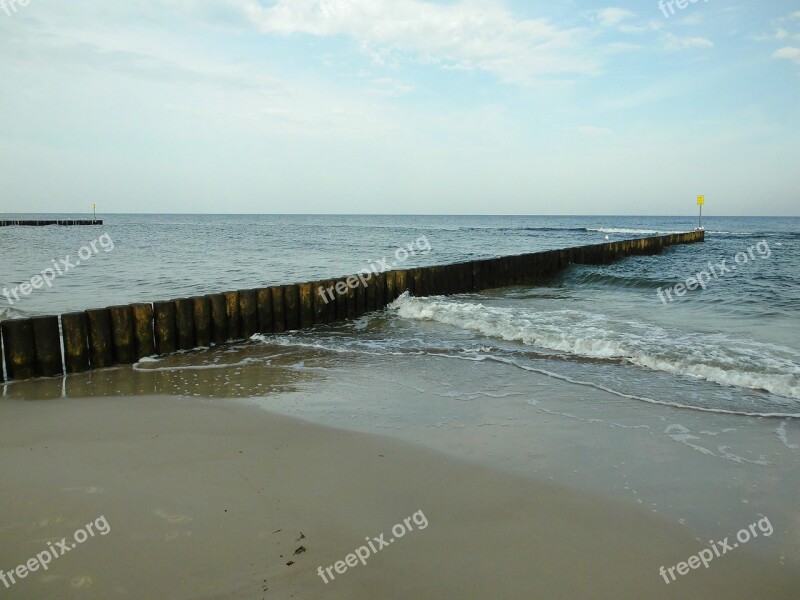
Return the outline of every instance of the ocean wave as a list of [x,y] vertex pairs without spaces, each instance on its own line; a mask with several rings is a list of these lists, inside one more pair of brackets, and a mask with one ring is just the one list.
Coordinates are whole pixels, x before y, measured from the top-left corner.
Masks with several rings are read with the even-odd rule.
[[[766,403],[761,409],[746,405],[728,406],[700,405],[672,400],[657,399],[640,393],[625,392],[600,381],[593,381],[557,372],[551,368],[537,367],[521,362],[518,357],[504,355],[503,351],[493,346],[478,346],[473,348],[453,347],[446,343],[441,347],[428,345],[417,339],[409,346],[394,338],[390,340],[365,340],[360,335],[352,338],[339,336],[332,338],[316,336],[306,336],[297,332],[276,336],[258,336],[263,343],[293,348],[302,348],[342,354],[357,354],[371,356],[427,356],[471,362],[495,362],[569,383],[599,390],[619,397],[677,409],[740,416],[793,419],[800,419],[800,408],[795,408],[791,401]],[[475,392],[474,396],[489,395],[482,392]]]
[[584,231],[589,232],[596,232],[610,234],[650,235],[663,235],[685,233],[686,230],[665,231],[659,230],[642,229],[622,228],[584,228]]
[[417,320],[431,320],[507,341],[517,341],[536,349],[602,361],[624,362],[645,369],[704,380],[721,385],[763,391],[790,399],[800,399],[800,352],[784,346],[734,338],[723,334],[704,334],[692,332],[669,331],[652,324],[621,320],[603,314],[565,309],[545,311],[487,306],[438,298],[415,298],[404,294],[390,306],[402,317]]
[[645,396],[626,393],[596,382],[581,380],[561,374],[520,364],[516,361],[494,357],[490,357],[489,360],[504,363],[523,370],[537,373],[577,385],[588,387],[602,391],[624,398],[640,401],[651,404],[686,410],[693,410],[701,412],[739,416],[775,418],[794,419],[800,418],[800,413],[776,412],[760,412],[699,406],[686,404],[674,401],[660,400]]
[[672,287],[675,281],[663,279],[651,279],[640,277],[629,277],[622,275],[617,275],[606,272],[588,271],[583,271],[575,269],[569,271],[565,277],[569,281],[579,285],[632,288],[654,289],[660,286]]
[[494,227],[488,226],[486,227],[463,227],[459,228],[459,231],[485,231],[508,232],[522,232],[526,231],[531,232],[561,232],[584,233],[588,230],[585,228],[553,227]]
[[758,231],[754,232],[738,231],[740,232],[706,230],[706,234],[734,238],[750,238],[754,237],[763,238],[774,239],[796,238],[800,237],[800,232],[790,231]]

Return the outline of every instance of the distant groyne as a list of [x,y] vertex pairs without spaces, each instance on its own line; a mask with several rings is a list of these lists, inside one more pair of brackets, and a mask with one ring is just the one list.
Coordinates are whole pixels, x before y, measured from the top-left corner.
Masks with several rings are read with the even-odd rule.
[[52,225],[65,226],[103,225],[103,220],[92,219],[90,220],[0,220],[0,227],[7,226],[50,226]]
[[[108,307],[60,315],[8,320],[0,323],[3,352],[0,379],[18,380],[54,376],[133,363],[144,357],[244,340],[255,334],[280,333],[357,318],[368,312],[380,310],[406,291],[416,296],[444,295],[471,292],[506,286],[541,283],[570,264],[608,264],[628,256],[658,254],[670,245],[704,242],[704,231],[650,237],[443,265],[387,271],[366,279],[358,275],[301,283],[241,290],[173,300]],[[319,293],[331,289],[337,290],[337,294]]]

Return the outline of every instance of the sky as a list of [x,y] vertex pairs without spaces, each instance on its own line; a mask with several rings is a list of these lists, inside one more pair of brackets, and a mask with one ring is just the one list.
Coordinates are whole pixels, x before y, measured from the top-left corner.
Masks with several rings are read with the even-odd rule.
[[617,1],[429,0],[0,0],[0,212],[86,212],[95,202],[99,213],[580,214],[695,215],[697,194],[706,195],[706,215],[800,215],[800,0]]

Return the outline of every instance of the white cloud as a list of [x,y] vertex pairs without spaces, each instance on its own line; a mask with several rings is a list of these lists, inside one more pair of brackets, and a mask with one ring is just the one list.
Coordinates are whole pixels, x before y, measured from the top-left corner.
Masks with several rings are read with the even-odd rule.
[[609,7],[597,11],[596,18],[597,21],[601,27],[614,27],[627,20],[634,18],[636,14],[629,10],[621,8]]
[[[757,41],[783,41],[789,39],[800,41],[800,31],[793,32],[790,30],[796,26],[800,26],[800,23],[791,23],[791,21],[800,21],[800,10],[790,15],[773,20],[772,24],[775,30],[773,34],[765,34],[753,36],[753,39]],[[786,28],[788,25],[789,29]]]
[[687,26],[695,26],[699,25],[703,22],[703,18],[702,13],[698,12],[693,13],[680,19],[680,24]]
[[282,35],[303,34],[319,36],[347,35],[357,41],[360,47],[377,61],[412,59],[451,68],[484,70],[493,73],[504,82],[525,85],[535,84],[539,79],[599,73],[599,61],[584,44],[589,32],[583,29],[560,29],[547,19],[518,19],[499,3],[463,0],[453,3],[441,4],[416,0],[278,0],[276,4],[265,8],[258,0],[240,0],[246,13],[262,32]]
[[709,48],[714,47],[714,43],[706,38],[698,37],[679,37],[672,34],[667,34],[665,41],[665,48],[668,50],[676,51],[699,48]]
[[785,47],[778,50],[773,54],[773,58],[783,59],[787,59],[799,65],[800,65],[800,48],[792,47]]
[[[401,82],[377,81],[348,90],[319,80],[288,76],[260,57],[247,59],[204,45],[204,36],[183,36],[166,28],[132,26],[130,15],[115,4],[123,14],[102,11],[86,21],[62,11],[62,5],[37,14],[38,19],[18,20],[21,25],[11,28],[0,18],[0,80],[4,81],[4,102],[20,101],[28,95],[45,99],[57,89],[60,110],[46,116],[55,121],[85,114],[98,128],[109,127],[108,107],[118,106],[131,114],[113,124],[112,130],[137,129],[133,124],[156,119],[162,122],[157,135],[182,137],[188,122],[201,122],[210,130],[219,129],[246,135],[256,132],[261,134],[318,137],[333,135],[354,139],[397,130],[396,114],[387,108],[383,98],[410,92],[411,88]],[[83,101],[84,91],[91,90],[91,99]],[[251,30],[252,24],[240,19],[240,23]],[[150,16],[165,16],[154,9]]]
[[632,34],[639,34],[660,29],[662,23],[652,20],[648,22],[638,19],[638,15],[632,11],[626,9],[614,7],[607,7],[591,13],[593,20],[597,22],[601,29],[612,29],[621,33]]

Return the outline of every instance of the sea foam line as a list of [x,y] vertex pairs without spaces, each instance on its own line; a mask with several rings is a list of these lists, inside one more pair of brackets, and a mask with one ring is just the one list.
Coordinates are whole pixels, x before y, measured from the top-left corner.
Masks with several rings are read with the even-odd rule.
[[[675,337],[672,333],[653,325],[628,321],[617,323],[624,331],[609,330],[607,323],[613,319],[604,315],[565,310],[549,313],[534,313],[506,308],[495,308],[477,304],[411,297],[406,292],[390,305],[402,317],[417,320],[431,320],[508,341],[518,341],[526,345],[588,358],[606,360],[620,360],[645,369],[704,380],[721,385],[764,391],[790,399],[800,399],[800,386],[797,382],[800,366],[794,359],[800,355],[795,349],[767,345],[755,342],[740,342],[727,338],[717,342],[707,341],[698,335],[684,336],[686,343],[681,344],[682,349],[692,345],[697,356],[715,356],[722,366],[656,354],[660,344]],[[770,354],[758,357],[762,367],[787,371],[781,374],[725,368],[748,360],[754,362],[756,349]]]

